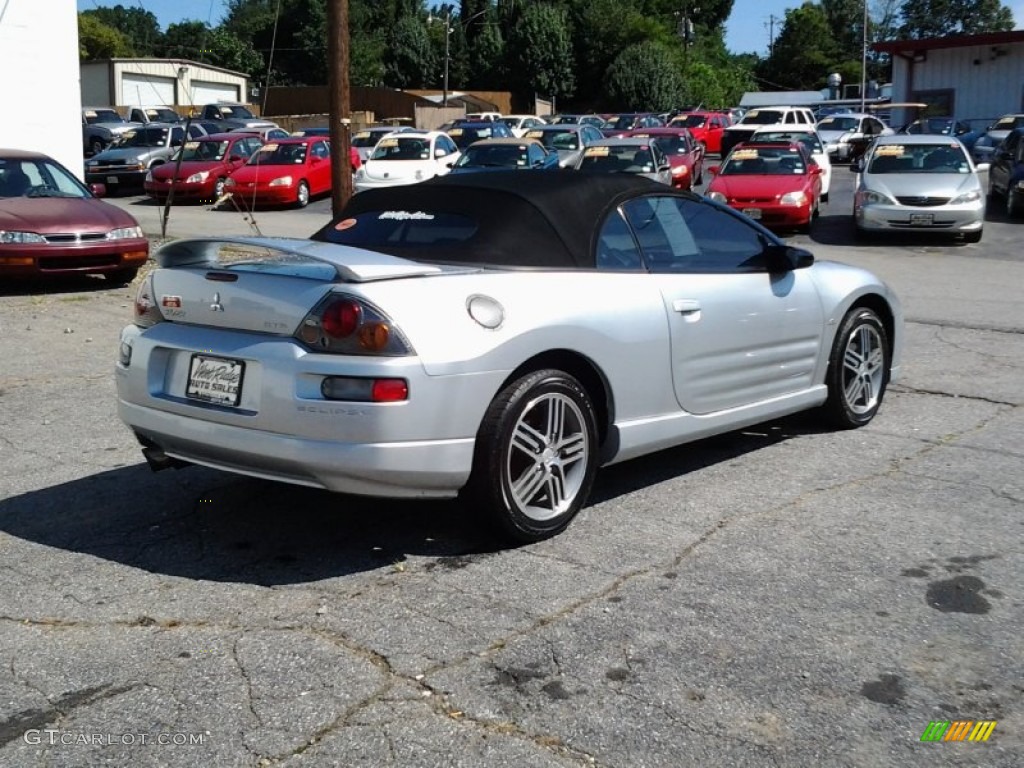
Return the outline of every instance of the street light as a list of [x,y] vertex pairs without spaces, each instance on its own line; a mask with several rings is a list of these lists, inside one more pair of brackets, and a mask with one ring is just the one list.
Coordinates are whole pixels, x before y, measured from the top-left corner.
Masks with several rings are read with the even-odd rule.
[[436,19],[432,13],[428,16],[428,24],[436,20],[443,20],[445,27],[445,45],[443,71],[443,95],[442,106],[446,108],[448,99],[449,70],[450,52],[450,34],[454,31],[451,25],[451,17],[454,7],[449,4],[442,4],[439,9],[441,16]]
[[[432,11],[428,16],[427,22],[443,21],[445,26],[445,45],[443,75],[443,96],[442,103],[443,107],[447,107],[449,84],[450,40],[450,35],[455,31],[451,24],[452,15],[455,9],[453,5],[445,3],[438,8],[439,16],[435,17]],[[469,22],[487,12],[486,8],[459,22],[464,28]]]

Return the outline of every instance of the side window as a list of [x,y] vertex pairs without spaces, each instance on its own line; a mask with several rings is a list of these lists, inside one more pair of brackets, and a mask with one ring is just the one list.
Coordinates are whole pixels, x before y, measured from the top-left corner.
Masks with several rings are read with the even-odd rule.
[[674,197],[649,197],[629,201],[623,208],[640,244],[643,255],[650,271],[657,273],[744,273],[764,271],[763,252],[765,243],[760,232],[737,216],[700,201]]
[[656,273],[686,272],[686,261],[697,255],[697,246],[676,204],[676,199],[671,197],[649,196],[630,200],[621,207],[640,247],[645,263],[650,271]]
[[179,127],[173,127],[171,133],[170,142],[170,146],[180,146],[184,140],[184,130]]
[[643,270],[643,265],[639,250],[627,224],[618,209],[610,214],[602,227],[598,239],[595,263],[598,270],[631,270]]

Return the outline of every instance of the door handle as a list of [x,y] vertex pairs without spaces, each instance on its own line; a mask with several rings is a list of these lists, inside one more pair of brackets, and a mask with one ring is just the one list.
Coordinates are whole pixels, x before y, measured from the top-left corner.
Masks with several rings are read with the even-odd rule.
[[682,314],[687,314],[701,311],[701,306],[699,301],[695,299],[677,299],[673,301],[673,310]]

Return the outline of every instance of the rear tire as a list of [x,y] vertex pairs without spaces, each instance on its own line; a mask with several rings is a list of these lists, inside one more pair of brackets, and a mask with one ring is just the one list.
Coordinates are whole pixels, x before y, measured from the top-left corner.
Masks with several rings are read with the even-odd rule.
[[1021,214],[1021,202],[1017,193],[1011,188],[1006,191],[1006,214],[1008,218],[1014,218]]
[[847,312],[833,343],[826,379],[829,394],[823,409],[830,421],[839,428],[848,429],[864,426],[874,418],[880,406],[889,380],[891,359],[890,343],[884,326],[876,313],[868,308],[860,307]]
[[469,499],[481,507],[500,534],[518,542],[534,542],[553,536],[563,531],[585,503],[593,485],[598,459],[598,436],[595,412],[589,395],[577,379],[560,370],[544,369],[527,374],[510,384],[495,397],[484,416],[478,433],[472,473],[467,489]]

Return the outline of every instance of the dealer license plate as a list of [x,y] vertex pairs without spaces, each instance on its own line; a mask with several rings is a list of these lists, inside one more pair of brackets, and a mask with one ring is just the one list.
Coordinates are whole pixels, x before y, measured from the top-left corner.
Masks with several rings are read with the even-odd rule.
[[916,226],[928,226],[932,225],[934,219],[933,214],[910,214],[910,224]]
[[109,184],[115,184],[119,183],[119,180],[117,176],[108,176],[105,181]]
[[198,354],[194,354],[191,359],[186,396],[189,398],[220,405],[236,407],[239,402],[245,363],[241,361]]
[[757,208],[746,208],[742,209],[742,213],[752,219],[757,220],[761,219],[761,209]]

